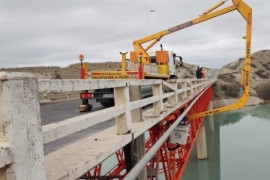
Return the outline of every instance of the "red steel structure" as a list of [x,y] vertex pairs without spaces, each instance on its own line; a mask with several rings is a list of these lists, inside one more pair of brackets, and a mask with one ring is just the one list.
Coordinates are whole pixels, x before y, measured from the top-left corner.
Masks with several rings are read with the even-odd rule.
[[[188,161],[188,159],[196,139],[198,133],[201,126],[203,122],[203,117],[189,120],[190,126],[188,133],[187,142],[185,145],[170,144],[169,141],[164,142],[160,149],[156,153],[156,154],[150,161],[147,166],[147,175],[149,180],[155,179],[156,176],[163,173],[166,180],[172,180],[181,179],[182,174]],[[122,180],[127,173],[126,168],[126,164],[123,149],[119,149],[115,154],[117,158],[117,163],[113,168],[103,175],[101,175],[102,163],[98,165],[93,169],[80,178],[82,179],[97,180],[108,180],[117,179]],[[170,123],[169,122],[177,119],[180,115],[180,111],[184,106],[182,106],[168,116],[162,121],[154,126],[149,130],[149,137],[145,143],[146,153],[163,134],[167,129]],[[196,102],[193,106],[188,113],[188,116],[194,114],[206,111],[211,100],[212,96],[212,87],[209,87],[205,92]],[[192,100],[185,105],[186,107],[194,100]]]

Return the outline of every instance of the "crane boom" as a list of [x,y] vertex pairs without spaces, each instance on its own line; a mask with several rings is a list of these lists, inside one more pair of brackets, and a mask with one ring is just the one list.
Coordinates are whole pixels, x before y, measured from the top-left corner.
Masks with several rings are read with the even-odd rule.
[[[145,64],[151,63],[150,57],[147,52],[150,48],[156,44],[162,37],[178,31],[200,23],[219,16],[230,12],[236,10],[242,15],[246,22],[246,34],[244,38],[246,42],[245,58],[244,65],[242,69],[242,84],[244,88],[244,93],[235,104],[203,112],[196,114],[190,116],[190,119],[214,114],[240,108],[244,106],[249,96],[250,86],[250,63],[251,41],[252,17],[252,9],[242,0],[232,0],[233,5],[217,10],[216,9],[225,3],[228,0],[223,0],[213,7],[206,11],[199,17],[190,21],[185,22],[178,25],[151,35],[132,42],[135,50],[138,55],[139,51],[142,55],[141,61]],[[143,44],[151,42],[145,49],[143,46]]]

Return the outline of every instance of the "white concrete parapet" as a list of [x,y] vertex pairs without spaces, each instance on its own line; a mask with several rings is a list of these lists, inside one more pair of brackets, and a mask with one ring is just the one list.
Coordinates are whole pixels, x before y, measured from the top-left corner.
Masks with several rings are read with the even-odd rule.
[[[27,73],[16,73],[0,72],[0,87],[1,91],[0,96],[0,146],[3,147],[3,143],[7,143],[9,144],[6,149],[1,150],[1,154],[7,154],[0,157],[5,159],[5,163],[9,163],[8,166],[2,167],[1,166],[6,165],[1,162],[0,172],[0,179],[15,180],[30,180],[38,178],[39,179],[45,179],[44,156],[42,134],[41,128],[40,109],[38,98],[38,86],[37,80],[34,75]],[[12,163],[9,162],[12,156]]]
[[[45,170],[47,179],[59,179],[64,178],[68,179],[79,178],[85,171],[100,163],[116,150],[122,147],[131,141],[131,137],[129,133],[133,133],[137,137],[144,133],[148,129],[160,121],[167,115],[172,112],[180,105],[193,98],[199,92],[213,83],[208,79],[202,80],[193,79],[188,81],[179,79],[171,81],[153,80],[45,80],[37,80],[33,75],[25,73],[12,73],[0,72],[0,79],[0,161],[0,179],[17,180],[45,179]],[[49,92],[68,92],[103,88],[114,88],[115,106],[110,108],[64,120],[60,122],[46,125],[41,128],[40,109],[38,98],[38,92],[46,93]],[[69,135],[110,119],[115,117],[117,121],[116,127],[110,128],[110,136],[105,138],[100,135],[99,139],[104,141],[98,141],[89,136],[90,141],[85,141],[77,142],[67,148],[59,150],[45,157],[43,150],[43,143],[47,143]],[[140,100],[138,92],[132,94],[138,98],[130,98],[130,89],[138,89],[139,86],[152,86],[153,96]],[[153,103],[153,112],[143,115],[139,108]],[[96,143],[101,143],[99,147],[104,149],[104,153],[98,152],[92,146]],[[167,97],[169,100],[166,106],[163,101]],[[83,150],[79,148],[86,146],[91,149]],[[72,157],[78,154],[85,158]],[[136,118],[132,117],[132,111],[136,113]],[[110,143],[115,143],[110,147]],[[44,158],[45,162],[46,171],[44,165]],[[137,113],[141,113],[140,117]],[[94,153],[102,153],[98,155]]]

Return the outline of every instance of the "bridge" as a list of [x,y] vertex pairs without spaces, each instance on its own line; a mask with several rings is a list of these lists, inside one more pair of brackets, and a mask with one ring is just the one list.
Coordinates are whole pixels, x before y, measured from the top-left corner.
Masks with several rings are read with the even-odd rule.
[[[211,108],[212,86],[216,79],[181,79],[165,81],[157,80],[37,80],[34,75],[25,73],[16,73],[0,72],[0,179],[6,180],[59,179],[110,179],[115,178],[128,180],[133,179],[143,180],[148,179],[158,179],[158,174],[163,173],[166,179],[180,179],[195,141],[197,137],[198,159],[206,158],[204,129],[202,116],[209,107]],[[64,120],[60,122],[45,125],[41,125],[39,93],[58,92],[69,92],[105,88],[114,88],[115,106]],[[233,5],[214,11],[227,1],[222,1],[204,13],[200,17],[188,22],[189,26],[194,25],[220,15],[236,10],[240,13],[247,22],[245,39],[246,43],[245,61],[240,83],[244,88],[244,94],[234,105],[214,110],[207,111],[207,115],[239,108],[243,106],[249,96],[250,62],[252,11],[250,7],[241,0],[232,0]],[[44,144],[56,141],[82,131],[88,128],[111,120],[115,118],[115,125],[71,144],[44,156]],[[147,50],[164,35],[180,30],[187,27],[185,23],[155,34],[143,40],[155,40],[150,45]],[[102,174],[102,163],[114,153],[118,157],[114,168]],[[141,86],[152,86],[152,96],[142,99],[140,91]],[[147,54],[138,43],[145,42],[140,40],[133,44],[136,51],[142,51],[145,58]],[[187,117],[189,123],[183,126],[178,124]]]
[[[19,180],[32,179],[107,179],[111,178],[128,179],[152,179],[157,178],[159,173],[164,173],[166,179],[180,179],[183,171],[196,138],[198,136],[198,145],[202,147],[202,151],[198,153],[199,158],[207,158],[203,148],[205,139],[203,132],[202,117],[189,120],[185,142],[181,144],[169,141],[171,135],[179,126],[180,121],[185,117],[208,110],[212,95],[212,86],[216,79],[181,79],[165,81],[158,80],[37,80],[32,74],[24,73],[16,73],[0,72],[1,83],[0,106],[1,117],[0,126],[0,179],[15,179]],[[101,89],[104,88],[114,88],[115,106],[61,121],[41,126],[39,93],[80,91],[87,89]],[[116,120],[116,124],[108,128],[46,155],[44,155],[44,144],[55,141],[109,120],[113,118]],[[118,160],[114,168],[101,175],[102,163],[113,154],[117,155]],[[140,90],[141,86],[152,86],[153,96],[141,99]]]

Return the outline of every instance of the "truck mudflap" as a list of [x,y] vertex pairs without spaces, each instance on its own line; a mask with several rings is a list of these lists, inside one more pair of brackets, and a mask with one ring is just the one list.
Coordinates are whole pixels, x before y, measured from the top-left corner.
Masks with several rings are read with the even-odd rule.
[[92,109],[92,105],[90,104],[83,104],[79,106],[79,111],[82,112],[86,112],[91,110]]

